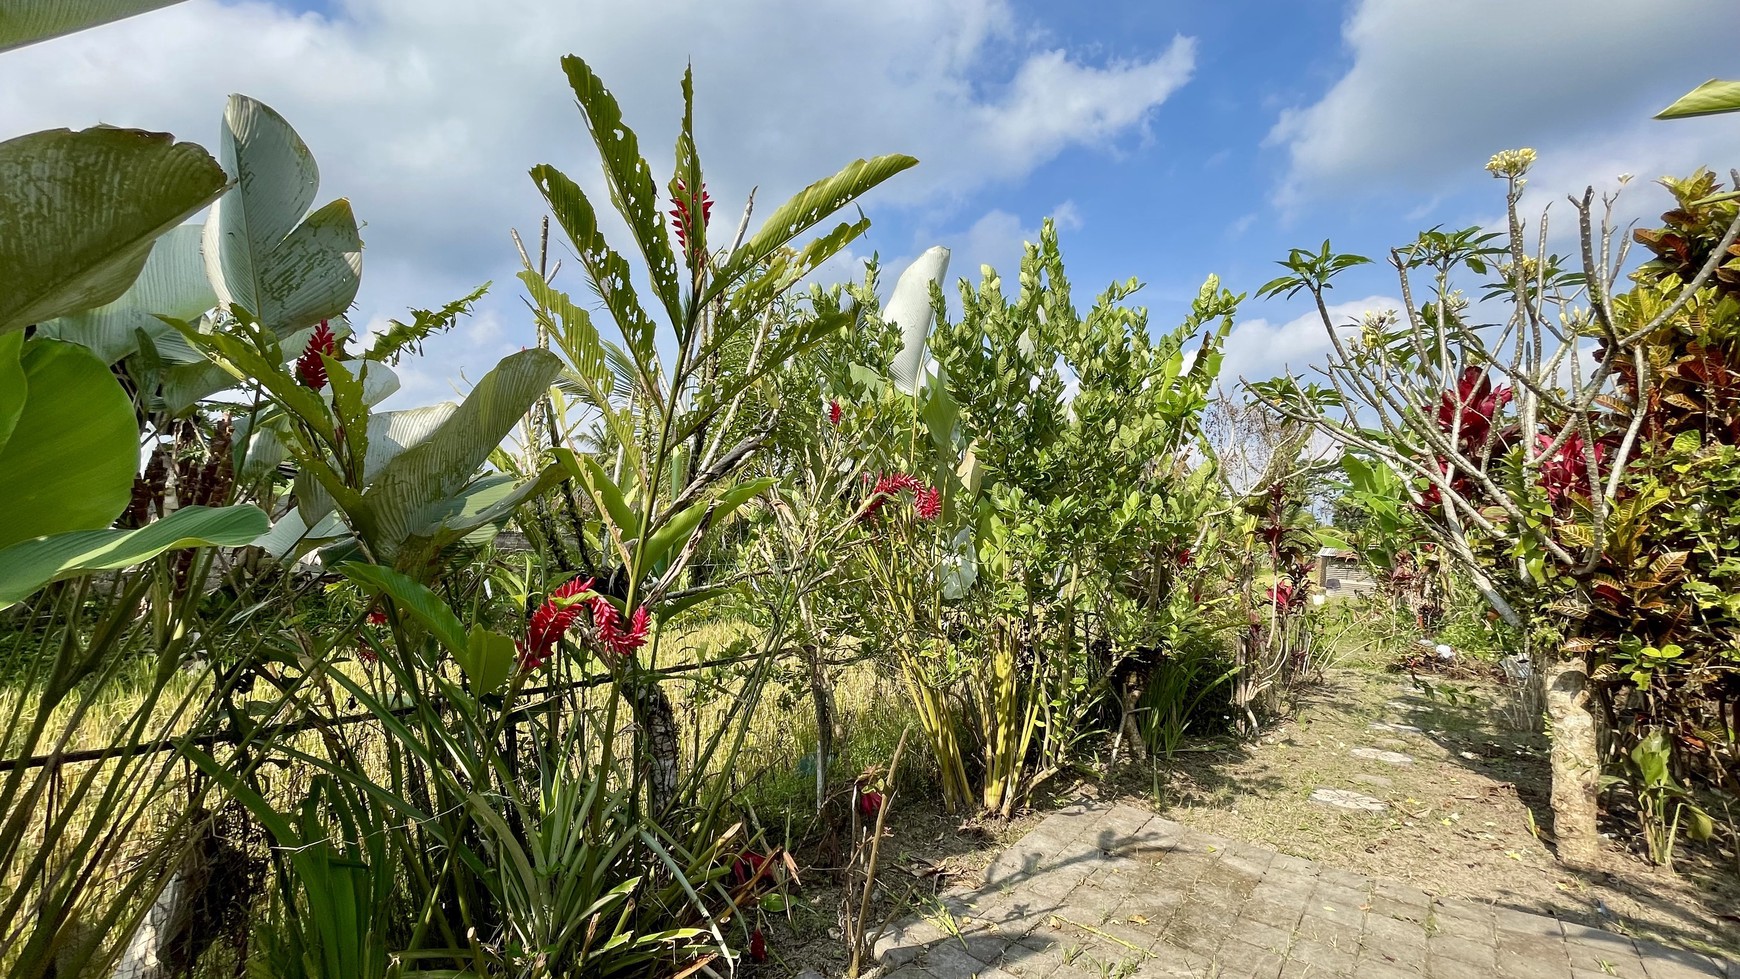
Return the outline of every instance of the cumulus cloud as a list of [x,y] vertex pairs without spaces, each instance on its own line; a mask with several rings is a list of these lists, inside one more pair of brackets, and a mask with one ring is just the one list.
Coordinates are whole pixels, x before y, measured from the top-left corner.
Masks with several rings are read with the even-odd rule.
[[[1042,220],[1036,219],[1029,221],[1004,209],[994,209],[981,216],[963,231],[942,235],[939,240],[949,244],[953,251],[950,274],[951,281],[963,278],[976,285],[981,278],[982,266],[989,266],[997,271],[1007,287],[1012,289],[1027,243],[1040,240]],[[1082,219],[1073,201],[1063,201],[1049,212],[1060,234],[1082,228]]]
[[1732,68],[1732,39],[1740,28],[1740,5],[1693,0],[1585,0],[1519,3],[1508,0],[1468,0],[1433,4],[1402,0],[1356,0],[1342,32],[1352,64],[1317,102],[1283,112],[1268,141],[1284,148],[1290,164],[1276,197],[1287,206],[1361,187],[1435,192],[1447,178],[1478,173],[1491,153],[1524,144],[1539,149],[1544,163],[1558,158],[1564,165],[1541,172],[1567,190],[1626,171],[1651,177],[1708,162],[1723,166],[1740,154],[1740,132],[1730,123],[1649,121],[1649,115],[1705,79]]
[[[1014,183],[1071,147],[1106,148],[1142,129],[1153,110],[1192,75],[1195,46],[1185,37],[1141,60],[1095,62],[1076,52],[1033,45],[1038,32],[1003,0],[897,0],[877,5],[768,0],[721,4],[674,0],[621,4],[597,0],[524,0],[486,5],[459,0],[339,0],[328,14],[294,11],[268,3],[193,0],[168,9],[0,56],[0,135],[102,122],[171,132],[212,146],[227,93],[244,92],[278,108],[309,142],[322,166],[321,200],[349,196],[365,225],[365,277],[356,320],[366,322],[452,299],[493,278],[497,322],[443,348],[442,378],[462,364],[477,371],[530,336],[510,278],[519,264],[506,231],[533,229],[544,208],[525,172],[533,163],[554,162],[591,190],[601,190],[595,160],[557,61],[562,54],[579,53],[611,84],[655,169],[668,172],[680,106],[679,77],[691,61],[697,78],[697,136],[718,210],[732,224],[751,186],[760,186],[761,211],[854,158],[888,152],[910,152],[922,165],[879,190],[870,206],[947,213],[985,187]],[[567,289],[584,291],[565,271]]]
[[[1236,323],[1227,339],[1221,372],[1222,384],[1230,388],[1237,380],[1261,381],[1287,373],[1310,376],[1309,366],[1322,363],[1333,345],[1315,309],[1277,325],[1262,317]],[[1400,309],[1404,307],[1399,299],[1381,295],[1372,295],[1365,298],[1328,306],[1332,322],[1341,327],[1357,324],[1365,313]]]

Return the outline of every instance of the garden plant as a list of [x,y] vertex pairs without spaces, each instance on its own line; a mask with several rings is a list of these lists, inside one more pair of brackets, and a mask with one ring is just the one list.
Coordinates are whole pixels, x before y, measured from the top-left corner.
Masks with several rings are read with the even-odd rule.
[[[1164,798],[1191,749],[1245,750],[1298,712],[1335,665],[1319,556],[1349,552],[1372,570],[1378,611],[1412,644],[1476,633],[1513,663],[1532,657],[1550,743],[1552,839],[1566,866],[1599,868],[1613,836],[1659,865],[1740,845],[1729,808],[1740,792],[1740,180],[1704,170],[1668,180],[1662,225],[1623,234],[1612,197],[1573,196],[1573,254],[1552,254],[1547,221],[1523,217],[1533,150],[1499,152],[1487,168],[1503,184],[1503,229],[1428,230],[1388,254],[1404,306],[1341,322],[1325,295],[1370,260],[1322,246],[1293,251],[1254,296],[1308,299],[1332,350],[1318,374],[1247,383],[1221,374],[1248,295],[1193,277],[1176,326],[1154,324],[1132,277],[1078,301],[1065,270],[1062,223],[1046,219],[1013,268],[949,280],[950,248],[919,250],[888,283],[861,207],[920,163],[900,153],[853,160],[769,210],[713,200],[697,137],[696,71],[683,74],[668,175],[591,63],[571,54],[557,65],[590,143],[580,164],[529,166],[546,217],[535,251],[514,235],[528,337],[450,402],[395,409],[401,370],[470,316],[492,285],[370,330],[353,325],[366,228],[344,196],[326,199],[313,151],[283,114],[244,94],[224,104],[215,152],[165,134],[113,127],[33,132],[0,142],[0,969],[16,977],[240,975],[314,979],[792,974],[780,937],[818,914],[848,976],[869,973],[886,926],[937,891],[899,836],[907,821],[981,835],[1134,772]],[[158,6],[25,3],[0,19],[0,51]],[[1736,109],[1734,84],[1710,82],[1666,115]]]

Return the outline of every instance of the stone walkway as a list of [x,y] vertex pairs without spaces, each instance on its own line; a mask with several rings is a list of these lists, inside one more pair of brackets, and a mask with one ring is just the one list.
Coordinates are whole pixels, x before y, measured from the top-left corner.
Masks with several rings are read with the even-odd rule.
[[1434,898],[1412,886],[1355,875],[1253,845],[1201,834],[1132,807],[1083,804],[1049,817],[987,868],[983,887],[947,892],[928,916],[907,922],[882,937],[876,948],[888,979],[1117,979],[1121,977],[1433,977],[1437,979],[1691,979],[1698,976],[1740,979],[1740,965],[1506,907]]

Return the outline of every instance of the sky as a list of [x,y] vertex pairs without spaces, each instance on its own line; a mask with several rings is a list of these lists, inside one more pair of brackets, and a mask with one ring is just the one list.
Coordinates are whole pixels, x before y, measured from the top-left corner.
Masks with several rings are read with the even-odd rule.
[[[533,337],[509,229],[533,236],[545,209],[526,171],[547,162],[600,192],[599,167],[558,63],[569,52],[586,58],[616,94],[658,174],[669,173],[685,64],[695,68],[697,136],[718,223],[732,227],[752,186],[763,214],[795,190],[860,156],[903,151],[921,160],[863,201],[873,229],[827,271],[855,280],[863,257],[878,253],[889,285],[906,262],[935,243],[952,248],[951,280],[993,264],[1011,281],[1023,246],[1053,216],[1078,305],[1115,280],[1140,279],[1154,330],[1175,325],[1208,274],[1236,292],[1255,293],[1290,248],[1321,245],[1379,258],[1426,227],[1497,226],[1504,187],[1482,169],[1493,152],[1526,145],[1537,150],[1528,210],[1553,202],[1558,242],[1571,216],[1563,195],[1590,185],[1607,192],[1634,173],[1618,207],[1621,220],[1649,220],[1669,205],[1655,177],[1740,165],[1740,117],[1654,122],[1653,113],[1709,77],[1739,77],[1740,5],[1727,0],[1313,0],[1304,3],[1117,0],[1070,4],[984,0],[713,0],[491,0],[191,0],[138,17],[0,55],[0,137],[104,123],[162,131],[215,148],[226,95],[241,91],[276,107],[309,143],[322,169],[319,202],[346,196],[364,225],[364,276],[352,322],[378,327],[494,283],[476,315],[401,367],[400,407],[447,399]],[[1228,342],[1223,382],[1308,372],[1329,344],[1305,302],[1250,298]],[[1344,276],[1331,296],[1338,318],[1398,305],[1394,274],[1380,265]],[[573,262],[557,283],[579,299],[587,294]]]

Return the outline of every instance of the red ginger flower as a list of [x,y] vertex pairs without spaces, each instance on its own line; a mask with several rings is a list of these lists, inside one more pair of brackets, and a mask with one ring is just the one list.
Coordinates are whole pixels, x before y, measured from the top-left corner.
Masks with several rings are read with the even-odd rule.
[[322,390],[328,382],[328,373],[320,355],[333,356],[336,351],[336,339],[326,320],[322,320],[310,337],[303,353],[296,362],[295,372],[300,383],[316,391]]
[[1459,425],[1459,438],[1463,449],[1474,450],[1482,446],[1490,434],[1494,417],[1512,398],[1512,389],[1508,387],[1494,388],[1490,379],[1480,367],[1468,366],[1461,374],[1454,393],[1447,391],[1441,395],[1438,411],[1438,422],[1442,430],[1448,434]]
[[[933,492],[920,481],[909,474],[898,472],[884,475],[877,479],[871,491],[871,497],[860,518],[867,520],[877,515],[886,501],[903,492],[910,490],[921,496],[927,492]],[[915,500],[915,510],[920,505],[920,501]],[[920,516],[924,519],[931,519],[935,516],[925,518],[921,511]]]
[[882,793],[866,790],[860,793],[859,800],[859,809],[862,816],[867,819],[874,819],[880,812],[885,800]]
[[940,515],[941,509],[940,493],[936,488],[926,487],[917,491],[914,500],[914,512],[919,519],[927,521],[935,520]]
[[[675,194],[672,200],[674,206],[670,212],[673,229],[679,244],[686,252],[688,245],[688,231],[690,227],[689,202],[687,188],[682,180],[675,180]],[[703,184],[700,195],[701,219],[703,228],[710,220],[712,201]]]
[[837,427],[841,421],[843,412],[839,401],[836,399],[829,401],[828,410],[828,416],[830,424]]
[[554,648],[561,638],[573,625],[581,610],[581,603],[573,599],[592,589],[595,580],[590,578],[582,580],[575,577],[551,592],[547,599],[532,615],[525,640],[515,643],[519,650],[521,669],[527,671],[538,668],[553,655]]
[[752,933],[749,952],[752,961],[763,964],[769,958],[765,938],[762,931],[758,926]]
[[590,602],[594,628],[599,644],[605,652],[618,656],[628,655],[645,644],[649,625],[648,609],[645,605],[637,608],[631,617],[628,628],[623,630],[621,617],[614,605],[600,595]]
[[733,865],[733,875],[739,885],[745,885],[757,879],[770,860],[768,856],[749,849],[740,854]]
[[1177,552],[1176,559],[1177,566],[1181,569],[1187,568],[1191,562],[1193,554],[1192,549],[1188,547],[1184,547]]

